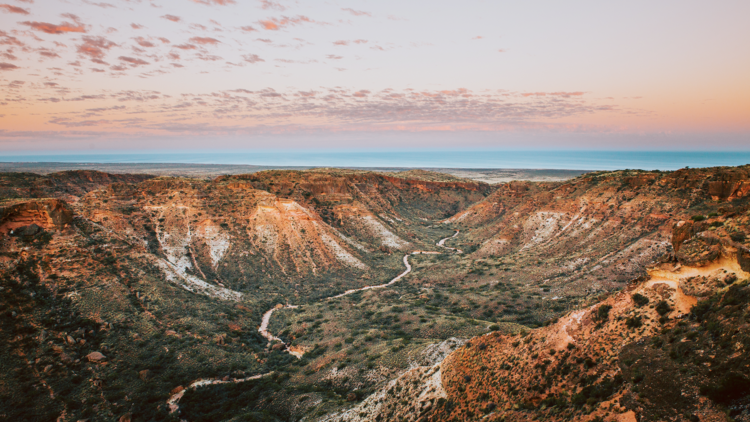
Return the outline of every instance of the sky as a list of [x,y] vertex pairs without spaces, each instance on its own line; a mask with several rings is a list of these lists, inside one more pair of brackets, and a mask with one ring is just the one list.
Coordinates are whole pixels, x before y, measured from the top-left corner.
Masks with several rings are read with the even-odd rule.
[[0,0],[0,37],[0,153],[67,151],[124,151],[206,149],[324,148],[653,149],[750,150],[750,2],[745,0],[701,1],[589,1],[411,0],[407,1],[167,0]]

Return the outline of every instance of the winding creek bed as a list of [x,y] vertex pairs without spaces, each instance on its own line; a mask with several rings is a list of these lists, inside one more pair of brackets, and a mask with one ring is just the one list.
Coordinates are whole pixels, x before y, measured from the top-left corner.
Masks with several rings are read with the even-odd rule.
[[[259,379],[273,374],[273,371],[268,373],[255,375],[246,378],[226,380],[217,378],[209,379],[201,379],[194,381],[188,385],[188,387],[175,392],[171,395],[167,402],[170,409],[170,414],[176,412],[179,408],[178,402],[183,396],[187,390],[214,384],[237,383]],[[278,304],[264,313],[258,331],[260,334],[270,342],[278,341],[285,345],[284,351],[293,355],[299,359],[303,356],[304,351],[300,350],[294,350],[285,342],[268,331],[268,327],[272,316],[276,310],[289,308],[293,309],[299,306],[287,304],[286,305]],[[428,254],[441,254],[441,252],[433,251],[424,251],[419,250],[406,254],[403,259],[405,270],[387,283],[348,290],[340,294],[322,299],[327,300],[339,298],[358,292],[367,290],[385,288],[397,282],[411,272],[412,268],[408,260],[409,255]],[[462,250],[445,246],[444,242],[459,235],[459,231],[457,231],[451,236],[441,239],[436,245],[461,254]]]

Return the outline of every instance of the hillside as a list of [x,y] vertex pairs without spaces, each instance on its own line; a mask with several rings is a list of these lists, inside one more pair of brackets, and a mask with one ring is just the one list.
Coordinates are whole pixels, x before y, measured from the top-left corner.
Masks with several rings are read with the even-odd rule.
[[[748,375],[744,367],[744,310],[750,259],[748,250],[750,166],[657,173],[634,171],[592,173],[564,182],[513,182],[495,186],[422,171],[389,174],[333,169],[262,171],[207,180],[76,171],[40,175],[9,173],[0,175],[5,200],[0,204],[0,265],[3,355],[0,400],[6,420],[300,420],[495,420],[633,418],[640,420],[720,420],[726,409],[742,421]],[[664,377],[650,375],[656,367],[683,389],[681,399],[665,395]]]

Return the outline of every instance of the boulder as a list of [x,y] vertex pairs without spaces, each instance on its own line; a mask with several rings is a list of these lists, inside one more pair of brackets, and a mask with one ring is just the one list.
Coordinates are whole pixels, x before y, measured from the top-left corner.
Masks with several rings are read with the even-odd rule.
[[105,359],[107,358],[101,353],[99,352],[90,352],[86,357],[89,361],[94,362],[98,362]]

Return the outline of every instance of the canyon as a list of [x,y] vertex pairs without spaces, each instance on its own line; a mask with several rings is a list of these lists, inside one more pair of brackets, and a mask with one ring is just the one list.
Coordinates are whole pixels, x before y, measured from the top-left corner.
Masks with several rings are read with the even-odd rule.
[[633,170],[587,173],[566,181],[514,181],[492,184],[429,171],[377,172],[346,169],[271,170],[206,178],[103,173],[91,169],[44,174],[0,173],[0,276],[1,334],[0,420],[233,420],[379,421],[526,420],[750,420],[750,376],[747,365],[750,258],[750,166],[654,172]]

